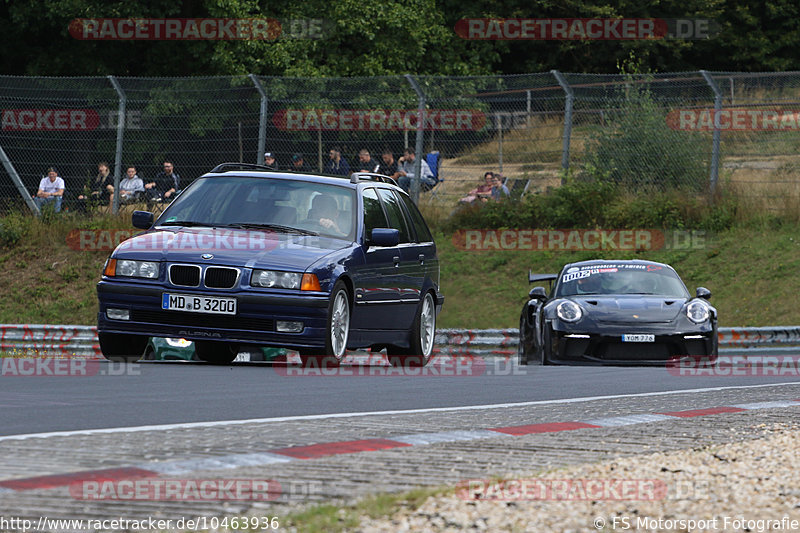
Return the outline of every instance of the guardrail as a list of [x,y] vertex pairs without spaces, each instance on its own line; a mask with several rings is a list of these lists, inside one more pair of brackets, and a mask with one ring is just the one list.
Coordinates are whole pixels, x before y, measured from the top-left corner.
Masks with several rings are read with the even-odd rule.
[[[102,358],[95,326],[69,325],[38,325],[0,324],[0,352],[24,356],[74,356],[92,358]],[[508,356],[516,353],[519,335],[519,329],[439,329],[436,335],[436,353],[451,355],[487,355]],[[785,346],[800,345],[800,326],[774,326],[776,327],[719,328],[719,343],[722,348],[765,346]]]
[[39,356],[62,357],[80,357],[96,359],[102,358],[95,326],[72,325],[12,324],[0,324],[0,352],[23,357]]

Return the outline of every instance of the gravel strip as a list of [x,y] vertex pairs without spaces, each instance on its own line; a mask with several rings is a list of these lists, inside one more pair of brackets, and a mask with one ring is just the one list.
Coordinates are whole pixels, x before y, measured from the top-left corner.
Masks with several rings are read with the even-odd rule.
[[550,471],[518,479],[518,485],[505,478],[460,485],[452,493],[430,498],[416,510],[402,509],[389,518],[373,519],[362,517],[358,532],[403,532],[508,531],[519,532],[656,531],[660,532],[743,531],[800,531],[800,431],[796,424],[762,425],[764,438],[700,449],[632,456]]

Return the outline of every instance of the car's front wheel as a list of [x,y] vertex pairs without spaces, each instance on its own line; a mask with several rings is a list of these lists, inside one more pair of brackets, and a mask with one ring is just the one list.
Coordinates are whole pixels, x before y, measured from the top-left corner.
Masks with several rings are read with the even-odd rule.
[[408,367],[424,367],[429,361],[433,351],[436,327],[436,309],[433,295],[428,291],[420,304],[410,334],[410,347],[407,349],[395,347],[387,347],[388,360],[393,366]]
[[527,324],[524,315],[520,317],[518,352],[518,364],[522,366],[528,365],[529,358],[528,343],[528,338]]
[[304,349],[299,352],[300,358],[304,366],[338,366],[345,357],[350,327],[351,313],[349,293],[344,282],[338,280],[334,287],[329,305],[324,351],[320,354],[318,350]]
[[98,338],[101,351],[104,357],[109,361],[124,362],[134,362],[140,359],[147,345],[148,337],[139,335],[107,333],[99,333]]
[[195,354],[200,360],[214,364],[228,364],[234,361],[238,353],[238,346],[234,344],[218,341],[195,341]]

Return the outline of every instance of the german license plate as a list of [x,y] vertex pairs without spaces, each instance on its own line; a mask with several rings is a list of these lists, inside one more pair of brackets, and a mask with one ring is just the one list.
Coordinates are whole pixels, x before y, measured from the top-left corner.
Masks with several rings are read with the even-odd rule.
[[167,310],[188,311],[201,313],[216,314],[235,315],[237,311],[237,302],[235,298],[215,297],[181,294],[162,293],[162,309]]
[[655,342],[655,334],[622,334],[622,342]]

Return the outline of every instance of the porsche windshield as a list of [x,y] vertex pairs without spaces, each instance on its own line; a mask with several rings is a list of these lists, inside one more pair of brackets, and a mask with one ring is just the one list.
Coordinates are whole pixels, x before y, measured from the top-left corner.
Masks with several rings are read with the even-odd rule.
[[355,226],[355,191],[351,188],[309,181],[235,176],[225,177],[198,178],[159,218],[156,226],[195,226],[200,225],[316,234],[350,240],[354,240]]
[[679,298],[686,298],[690,296],[684,284],[673,270],[659,265],[633,264],[596,264],[577,267],[571,267],[564,272],[559,281],[556,296],[595,295],[655,295]]

